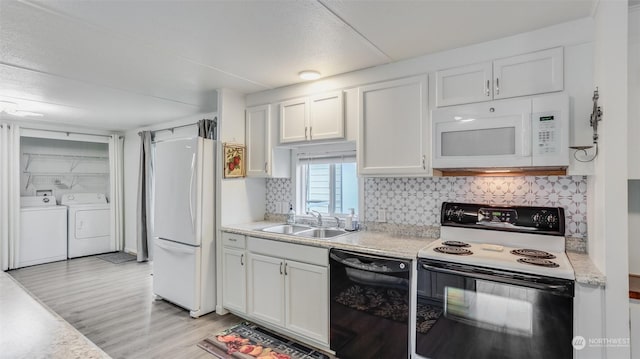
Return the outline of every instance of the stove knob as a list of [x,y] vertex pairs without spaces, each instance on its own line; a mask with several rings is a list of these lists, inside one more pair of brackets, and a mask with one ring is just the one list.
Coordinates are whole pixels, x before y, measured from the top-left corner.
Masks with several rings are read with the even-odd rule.
[[539,213],[535,213],[532,217],[533,223],[534,223],[537,228],[540,224],[541,217]]

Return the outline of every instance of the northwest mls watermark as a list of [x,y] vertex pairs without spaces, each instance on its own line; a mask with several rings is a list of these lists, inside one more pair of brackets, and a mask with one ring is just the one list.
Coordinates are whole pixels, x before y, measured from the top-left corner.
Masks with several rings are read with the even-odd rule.
[[575,336],[572,340],[573,347],[577,350],[581,350],[587,347],[630,347],[630,338],[609,338],[605,337],[591,338],[586,339],[581,336]]

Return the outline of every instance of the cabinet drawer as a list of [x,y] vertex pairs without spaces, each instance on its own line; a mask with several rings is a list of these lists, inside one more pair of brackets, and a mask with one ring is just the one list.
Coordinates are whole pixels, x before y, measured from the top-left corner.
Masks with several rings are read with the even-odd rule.
[[246,239],[244,235],[229,233],[223,232],[222,235],[222,240],[223,246],[233,247],[238,248],[242,248],[242,249],[246,248]]
[[328,249],[303,245],[289,243],[253,237],[248,237],[247,247],[250,252],[263,254],[280,258],[288,259],[311,264],[319,265],[324,267],[328,266]]

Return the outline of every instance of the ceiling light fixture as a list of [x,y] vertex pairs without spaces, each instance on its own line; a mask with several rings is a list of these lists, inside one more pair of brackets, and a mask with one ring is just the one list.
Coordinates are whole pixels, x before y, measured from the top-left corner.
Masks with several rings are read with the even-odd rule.
[[302,71],[298,74],[301,79],[306,80],[316,80],[316,79],[320,78],[321,74],[317,71],[313,70],[305,70],[303,71]]
[[0,101],[0,113],[6,113],[6,114],[20,117],[24,117],[28,116],[33,117],[42,117],[44,114],[28,111],[18,109],[18,105],[12,102]]

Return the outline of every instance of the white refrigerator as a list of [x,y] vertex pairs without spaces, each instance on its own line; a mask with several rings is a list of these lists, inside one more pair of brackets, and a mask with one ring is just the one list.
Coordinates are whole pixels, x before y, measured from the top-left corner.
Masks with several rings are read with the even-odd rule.
[[154,232],[153,255],[153,289],[156,299],[164,299],[190,311],[190,315],[195,318],[215,310],[216,301],[215,258],[215,161],[216,141],[199,137],[163,140],[154,144],[153,170],[154,186]]

